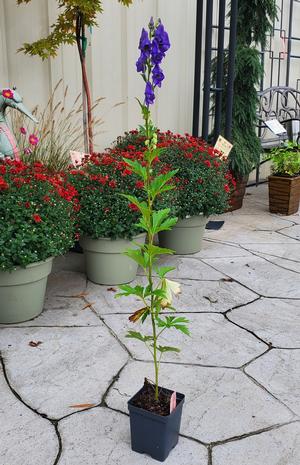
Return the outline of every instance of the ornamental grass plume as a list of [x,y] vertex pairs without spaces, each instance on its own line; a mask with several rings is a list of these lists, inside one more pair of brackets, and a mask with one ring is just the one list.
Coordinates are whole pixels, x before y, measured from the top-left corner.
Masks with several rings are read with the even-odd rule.
[[153,357],[155,382],[154,391],[155,402],[159,400],[159,367],[163,355],[169,352],[179,352],[178,348],[160,343],[161,335],[169,328],[175,329],[189,336],[188,318],[166,315],[174,310],[172,297],[180,292],[180,286],[167,278],[167,274],[175,268],[159,265],[158,259],[161,255],[172,254],[171,250],[159,247],[154,244],[154,237],[158,232],[171,229],[177,223],[177,218],[171,217],[169,208],[157,210],[155,204],[158,197],[164,193],[174,189],[173,179],[177,172],[171,169],[168,173],[155,175],[153,166],[160,156],[162,150],[157,147],[157,131],[152,122],[151,118],[150,105],[154,103],[156,97],[155,92],[156,88],[161,86],[164,76],[160,65],[167,51],[170,47],[169,37],[160,20],[155,23],[151,17],[148,30],[142,30],[139,46],[140,56],[136,64],[137,70],[141,75],[146,84],[145,88],[144,103],[139,102],[144,121],[145,145],[146,149],[143,153],[141,160],[124,159],[129,169],[135,173],[143,184],[143,191],[146,197],[144,201],[141,197],[126,194],[122,195],[139,211],[140,218],[137,226],[147,232],[147,240],[145,244],[135,244],[138,248],[129,250],[125,253],[142,267],[146,275],[147,282],[145,286],[139,284],[135,286],[127,285],[120,286],[120,292],[116,297],[133,295],[141,301],[142,307],[133,313],[128,319],[135,324],[144,323],[149,319],[151,323],[151,331],[148,335],[134,330],[128,332],[127,337],[139,340],[145,344]]

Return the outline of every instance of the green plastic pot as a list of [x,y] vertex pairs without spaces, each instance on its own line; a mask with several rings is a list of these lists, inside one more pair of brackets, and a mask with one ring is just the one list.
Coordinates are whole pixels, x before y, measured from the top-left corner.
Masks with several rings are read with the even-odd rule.
[[[93,239],[89,237],[84,237],[79,241],[84,251],[87,277],[91,281],[97,284],[111,285],[115,285],[128,283],[134,280],[136,276],[138,267],[138,264],[124,254],[125,251],[130,248],[136,248],[132,241],[124,239],[119,239],[113,240],[109,238],[105,238]],[[134,237],[133,241],[141,243],[145,242],[146,234],[141,234]]]
[[203,215],[199,215],[179,220],[175,226],[169,231],[163,231],[158,234],[159,238],[159,246],[171,249],[177,254],[183,255],[196,253],[201,250],[202,246],[203,237],[208,218]]
[[52,257],[45,261],[33,263],[24,268],[19,267],[11,272],[5,271],[0,271],[0,323],[5,324],[19,323],[30,320],[37,316],[42,312],[43,308],[48,276],[51,272],[53,259]]

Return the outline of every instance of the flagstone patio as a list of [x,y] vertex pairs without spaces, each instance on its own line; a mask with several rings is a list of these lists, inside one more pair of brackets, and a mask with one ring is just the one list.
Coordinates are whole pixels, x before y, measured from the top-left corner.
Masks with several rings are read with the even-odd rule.
[[[177,271],[172,274],[182,283],[182,293],[177,302],[178,311],[187,315],[191,322],[192,339],[174,333],[169,341],[182,347],[182,353],[167,356],[161,368],[161,384],[186,394],[180,442],[167,459],[166,465],[300,465],[300,214],[288,217],[272,215],[268,212],[267,185],[262,186],[249,188],[243,210],[223,215],[225,223],[220,231],[207,231],[202,251],[196,255],[172,257],[167,262],[177,265]],[[144,376],[153,377],[149,356],[140,343],[125,338],[129,313],[137,307],[134,299],[114,299],[115,289],[87,282],[84,273],[82,256],[78,253],[57,259],[49,281],[44,313],[28,323],[0,327],[0,465],[150,465],[158,462],[131,451],[126,401],[142,386]]]

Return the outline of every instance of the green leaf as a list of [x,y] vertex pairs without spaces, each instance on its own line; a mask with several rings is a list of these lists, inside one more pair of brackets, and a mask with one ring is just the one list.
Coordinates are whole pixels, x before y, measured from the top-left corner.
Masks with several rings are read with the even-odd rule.
[[149,212],[147,203],[144,201],[138,201],[140,200],[136,197],[131,195],[125,194],[121,194],[119,195],[127,199],[132,203],[138,207],[141,212],[146,218],[149,217]]
[[141,251],[142,250],[134,249],[129,249],[125,251],[124,254],[125,255],[129,257],[137,263],[144,269],[148,266],[146,265],[148,265],[144,255]]
[[126,338],[130,338],[140,340],[140,341],[145,343],[154,339],[153,338],[152,336],[145,336],[140,333],[141,332],[132,331],[128,331],[127,335],[126,333]]
[[120,284],[119,289],[124,292],[121,292],[115,295],[115,298],[120,298],[118,297],[124,296],[135,295],[141,298],[144,298],[145,290],[148,289],[143,287],[143,286],[138,285],[134,287],[128,284],[123,284],[125,285],[121,285]]
[[126,162],[126,164],[130,166],[133,172],[140,176],[145,182],[147,178],[147,169],[140,164],[137,160],[132,160],[125,158],[122,159]]
[[176,269],[175,267],[167,266],[163,267],[155,267],[155,271],[160,278],[164,278],[168,273]]
[[157,233],[159,229],[158,229],[160,225],[165,221],[163,220],[167,220],[170,213],[170,209],[168,208],[166,209],[155,211],[153,212],[152,227],[152,233],[155,234]]
[[175,347],[169,346],[158,346],[157,348],[161,353],[172,352],[180,353],[180,349]]
[[174,254],[174,251],[170,249],[164,248],[151,244],[146,244],[145,247],[148,252],[151,256],[163,255],[167,255],[167,254],[171,255]]
[[163,188],[175,175],[178,171],[179,170],[173,170],[165,174],[162,174],[154,178],[149,187],[150,192],[153,198],[155,198],[159,193],[163,192]]
[[157,233],[161,231],[168,230],[172,229],[173,225],[174,227],[178,220],[178,218],[168,218],[158,227],[156,229],[155,233]]

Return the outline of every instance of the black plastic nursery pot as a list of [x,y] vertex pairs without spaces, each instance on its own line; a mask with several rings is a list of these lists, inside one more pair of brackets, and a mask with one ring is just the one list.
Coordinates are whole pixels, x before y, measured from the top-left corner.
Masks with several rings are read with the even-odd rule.
[[[161,462],[165,461],[173,448],[177,445],[179,436],[182,412],[185,396],[180,393],[176,393],[177,405],[173,412],[166,416],[159,415],[138,407],[134,406],[134,399],[143,391],[144,387],[128,401],[128,406],[130,419],[131,439],[131,446],[133,451],[151,456],[152,458]],[[172,394],[172,391],[164,388],[160,388],[164,393]]]

